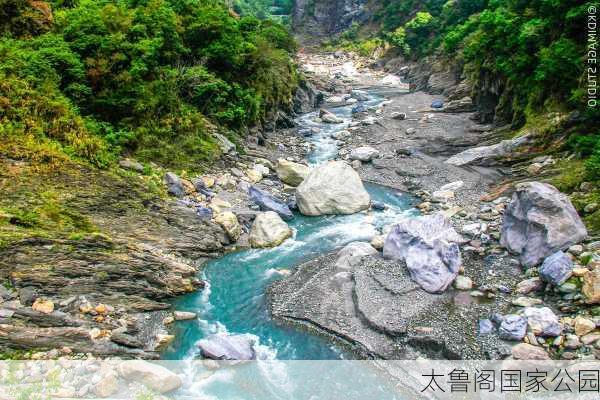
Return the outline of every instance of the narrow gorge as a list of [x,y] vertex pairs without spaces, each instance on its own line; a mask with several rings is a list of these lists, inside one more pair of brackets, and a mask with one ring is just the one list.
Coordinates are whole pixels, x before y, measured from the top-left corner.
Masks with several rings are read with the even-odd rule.
[[[77,362],[127,360],[179,361],[177,373],[154,369],[143,361],[66,376],[69,395],[108,398],[142,375],[153,393],[181,398],[243,398],[245,385],[226,385],[228,379],[256,380],[241,368],[227,376],[222,361],[265,361],[258,374],[270,383],[247,398],[308,398],[301,374],[287,360],[536,360],[593,361],[600,359],[600,115],[591,100],[585,25],[591,2],[442,1],[312,0],[276,1],[163,0],[121,1],[0,1],[0,353],[5,360],[58,360]],[[337,382],[353,398],[370,398],[394,392],[374,369],[364,372],[371,385]]]

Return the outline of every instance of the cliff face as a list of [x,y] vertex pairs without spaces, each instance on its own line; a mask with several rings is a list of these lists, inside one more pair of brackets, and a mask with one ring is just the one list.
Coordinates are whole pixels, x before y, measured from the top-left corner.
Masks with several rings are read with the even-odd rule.
[[369,18],[370,14],[366,7],[367,0],[295,0],[292,14],[292,25],[295,32],[300,38],[307,37],[314,39],[324,38],[330,35],[339,33],[350,27],[354,22],[361,23],[366,22]]

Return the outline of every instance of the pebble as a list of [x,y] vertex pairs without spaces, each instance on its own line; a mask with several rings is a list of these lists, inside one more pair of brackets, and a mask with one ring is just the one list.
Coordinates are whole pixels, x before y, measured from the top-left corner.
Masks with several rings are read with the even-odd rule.
[[578,244],[579,245],[574,245],[570,247],[569,246],[568,252],[576,256],[580,256],[583,252],[584,251],[583,246]]
[[590,333],[581,337],[581,342],[586,345],[590,345],[599,340],[600,340],[600,333]]
[[470,290],[473,288],[473,284],[472,280],[468,277],[462,275],[458,275],[455,280],[454,283],[454,287],[459,290]]
[[578,348],[582,345],[577,335],[568,334],[565,338],[564,347],[568,349],[572,349],[573,350]]
[[558,289],[561,293],[571,293],[577,291],[577,286],[573,283],[568,282],[559,286]]
[[531,307],[535,305],[543,304],[542,300],[536,298],[528,297],[519,297],[516,299],[512,300],[512,304],[516,306],[523,307]]
[[548,360],[551,358],[548,354],[543,348],[530,344],[524,343],[520,343],[513,347],[511,352],[514,359],[519,360]]
[[541,290],[543,287],[543,283],[539,277],[534,277],[522,281],[517,284],[516,291],[519,294],[523,294],[525,295],[535,291]]
[[581,336],[585,335],[589,333],[594,330],[596,326],[595,322],[590,319],[579,316],[575,319],[574,324],[574,326],[576,335]]

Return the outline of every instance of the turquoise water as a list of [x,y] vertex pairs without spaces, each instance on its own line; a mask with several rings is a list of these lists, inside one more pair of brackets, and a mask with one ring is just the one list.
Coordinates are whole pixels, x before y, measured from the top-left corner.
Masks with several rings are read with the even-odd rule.
[[[196,312],[199,320],[175,323],[175,340],[163,355],[163,359],[195,359],[199,353],[196,343],[202,338],[215,333],[251,334],[256,336],[258,358],[269,360],[336,360],[353,358],[351,354],[346,353],[326,339],[300,329],[279,325],[270,318],[265,301],[265,289],[275,280],[284,278],[299,264],[340,248],[353,241],[367,241],[377,234],[377,229],[392,223],[403,215],[415,213],[409,197],[392,189],[371,184],[364,184],[372,199],[387,204],[386,210],[365,212],[347,216],[306,217],[298,214],[289,224],[295,235],[276,248],[268,249],[252,249],[229,254],[208,263],[202,271],[202,279],[207,282],[207,287],[202,291],[178,298],[173,304],[175,309]],[[308,162],[314,165],[335,158],[338,152],[338,142],[330,137],[332,133],[346,129],[352,122],[352,105],[330,109],[334,113],[345,120],[343,124],[321,124],[313,121],[319,112],[314,112],[301,116],[298,120],[300,127],[316,128],[320,131],[308,139],[315,147],[307,157]],[[372,95],[364,106],[373,107],[384,101],[380,96]]]
[[229,254],[208,263],[204,269],[202,278],[208,282],[207,288],[202,291],[181,297],[174,302],[174,309],[197,312],[199,320],[180,322],[175,325],[176,339],[163,356],[167,359],[183,359],[194,358],[198,353],[196,342],[203,337],[217,332],[240,333],[249,333],[257,336],[260,344],[258,354],[265,358],[312,360],[341,359],[350,357],[325,339],[294,328],[277,325],[270,318],[265,302],[265,290],[272,281],[283,277],[299,264],[358,240],[368,240],[376,233],[374,229],[391,223],[400,216],[415,211],[410,209],[410,197],[381,186],[366,184],[372,199],[386,203],[389,207],[385,211],[364,213],[347,216],[308,217],[297,215],[290,223],[295,235],[278,247],[270,249],[253,249]]

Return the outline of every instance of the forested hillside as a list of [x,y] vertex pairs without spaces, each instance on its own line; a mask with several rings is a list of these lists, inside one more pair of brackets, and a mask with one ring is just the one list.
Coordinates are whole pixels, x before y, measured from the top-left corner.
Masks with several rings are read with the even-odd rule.
[[0,5],[0,59],[0,153],[14,157],[45,159],[67,156],[84,159],[104,168],[121,154],[132,154],[140,159],[178,168],[198,169],[202,163],[216,158],[220,153],[210,132],[218,131],[235,139],[246,127],[261,123],[269,110],[290,102],[296,83],[296,74],[289,57],[295,50],[294,41],[283,27],[273,22],[252,17],[237,17],[221,0],[119,0],[39,1],[1,0]]
[[[600,114],[598,107],[588,105],[588,84],[595,84],[588,81],[587,56],[587,9],[595,3],[575,0],[472,0],[468,1],[452,0],[394,0],[390,1],[372,1],[360,12],[369,14],[369,23],[355,23],[334,39],[323,38],[328,49],[344,48],[366,56],[382,57],[388,59],[401,57],[408,62],[418,63],[424,67],[433,63],[449,66],[468,82],[472,90],[471,96],[487,114],[485,118],[499,125],[508,124],[515,131],[527,125],[545,132],[548,139],[545,145],[554,151],[563,150],[575,153],[583,161],[574,163],[565,163],[568,176],[560,178],[558,184],[565,190],[574,190],[579,181],[600,179]],[[553,112],[570,115],[570,123],[557,130],[547,126],[552,119],[547,116]],[[598,200],[587,198],[580,205]]]

